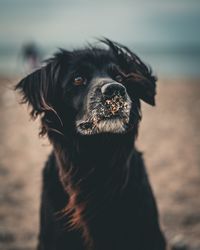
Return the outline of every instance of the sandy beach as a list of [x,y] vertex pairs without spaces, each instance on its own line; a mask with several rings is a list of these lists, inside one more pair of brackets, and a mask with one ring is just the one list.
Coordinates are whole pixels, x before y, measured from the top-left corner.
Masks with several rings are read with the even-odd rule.
[[[137,145],[140,151],[144,152],[144,157],[149,175],[158,204],[160,215],[160,219],[163,230],[169,243],[177,246],[181,250],[200,250],[200,129],[200,81],[181,79],[172,80],[162,79],[158,83],[157,107],[151,107],[145,104],[142,106],[143,113],[143,118],[141,123]],[[2,79],[0,81],[0,162],[0,250],[34,250],[37,243],[37,238],[39,223],[39,205],[41,182],[41,171],[46,158],[51,148],[48,140],[38,138],[38,131],[39,123],[30,121],[26,106],[18,104],[19,98],[12,90],[14,85],[17,81]]]

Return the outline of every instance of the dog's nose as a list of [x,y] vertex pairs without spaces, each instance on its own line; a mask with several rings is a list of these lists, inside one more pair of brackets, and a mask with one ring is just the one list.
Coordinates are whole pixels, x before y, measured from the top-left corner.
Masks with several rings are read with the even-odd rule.
[[114,96],[118,95],[122,97],[124,97],[126,94],[126,90],[124,86],[118,83],[108,83],[104,85],[103,85],[101,89],[101,91],[104,97],[109,99],[110,98],[114,97]]

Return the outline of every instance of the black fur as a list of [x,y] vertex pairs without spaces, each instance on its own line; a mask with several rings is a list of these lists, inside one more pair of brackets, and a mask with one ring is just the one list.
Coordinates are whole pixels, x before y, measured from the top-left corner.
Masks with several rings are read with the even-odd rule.
[[[90,46],[81,50],[68,51],[62,50],[47,62],[46,66],[34,72],[21,81],[15,88],[23,94],[23,102],[27,102],[31,107],[31,115],[34,119],[39,115],[41,119],[41,135],[47,134],[53,146],[53,150],[45,166],[43,173],[43,186],[41,206],[41,218],[38,250],[165,250],[165,241],[159,227],[158,214],[154,197],[145,170],[141,154],[135,148],[134,143],[138,130],[138,125],[141,117],[140,112],[140,99],[151,105],[155,105],[155,87],[156,79],[152,74],[149,68],[133,53],[128,48],[104,38],[101,42],[107,45],[109,49]],[[108,87],[112,94],[109,98],[105,94],[105,88],[108,94]]]

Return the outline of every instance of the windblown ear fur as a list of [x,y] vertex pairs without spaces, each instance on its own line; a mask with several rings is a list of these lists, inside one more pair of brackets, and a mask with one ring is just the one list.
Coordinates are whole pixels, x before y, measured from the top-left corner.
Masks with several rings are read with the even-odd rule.
[[128,73],[126,76],[125,80],[125,84],[127,88],[133,97],[138,98],[149,104],[153,106],[155,105],[156,85],[157,78],[156,77],[152,75],[152,73],[151,69],[144,64],[136,54],[135,54],[126,47],[118,43],[112,41],[106,38],[100,41],[106,44],[107,44],[114,55],[117,58],[124,69],[128,69]]
[[128,75],[125,81],[125,83],[128,93],[131,93],[132,96],[136,98],[138,98],[149,104],[155,106],[156,85],[156,78],[150,77],[149,78],[142,76],[143,75],[133,73]]
[[23,79],[16,85],[15,90],[19,90],[21,92],[22,96],[22,103],[28,103],[32,108],[30,115],[34,118],[46,111],[53,111],[53,106],[52,108],[53,100],[53,95],[55,87],[56,82],[56,78],[58,74],[59,68],[58,64],[56,62],[52,61],[53,62],[50,62],[45,66],[40,69],[37,70],[29,75]]

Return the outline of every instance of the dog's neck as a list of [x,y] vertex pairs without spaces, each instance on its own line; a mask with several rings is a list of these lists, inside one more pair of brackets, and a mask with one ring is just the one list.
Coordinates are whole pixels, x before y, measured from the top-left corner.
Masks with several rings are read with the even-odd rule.
[[[110,135],[84,136],[77,136],[69,143],[73,144],[73,147],[68,147],[67,143],[60,148],[56,148],[55,151],[60,171],[60,178],[65,190],[69,195],[69,201],[65,210],[67,214],[70,214],[71,218],[70,222],[72,227],[83,229],[83,235],[87,242],[90,242],[89,230],[87,226],[87,221],[96,217],[103,207],[109,206],[109,202],[117,198],[125,189],[128,182],[129,174],[129,161],[131,156],[134,151],[134,134],[114,135],[108,134]],[[69,149],[74,148],[70,152]]]
[[[71,140],[66,141],[66,143],[55,148],[57,158],[60,163],[62,171],[70,174],[75,173],[71,181],[76,182],[88,175],[89,173],[94,172],[93,179],[96,173],[98,178],[101,182],[100,177],[107,179],[110,175],[111,179],[117,170],[124,172],[127,169],[123,167],[128,164],[127,163],[129,156],[134,149],[134,133],[128,133],[123,135],[107,134],[91,136],[81,136],[77,135],[73,137],[67,137],[71,139]],[[73,184],[77,186],[77,183]]]
[[[130,152],[133,148],[133,143],[134,139],[132,135],[131,134],[117,135],[110,134],[107,134],[103,135],[98,135],[90,137],[87,136],[77,137],[75,144],[76,143],[74,150],[75,155],[78,156],[79,164],[89,163],[97,165],[111,165],[115,164],[115,160],[120,160],[124,153]],[[72,160],[74,161],[72,162],[77,162],[77,158]]]

